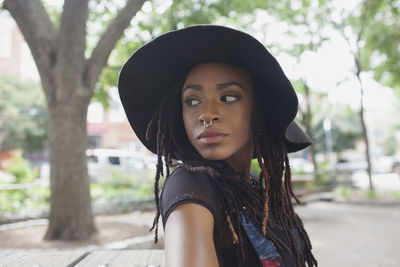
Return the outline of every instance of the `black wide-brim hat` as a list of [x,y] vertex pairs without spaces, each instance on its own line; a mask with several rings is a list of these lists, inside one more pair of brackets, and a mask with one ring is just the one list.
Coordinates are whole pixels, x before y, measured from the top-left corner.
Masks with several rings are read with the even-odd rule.
[[269,90],[268,96],[274,100],[267,102],[272,106],[271,110],[275,119],[283,129],[285,134],[286,147],[288,152],[296,152],[310,145],[311,141],[294,120],[298,107],[298,100],[294,89],[277,61],[260,42],[250,35],[241,31],[222,26],[212,25],[197,25],[169,32],[162,35],[145,44],[134,53],[125,64],[120,72],[118,85],[120,97],[128,119],[132,128],[139,139],[150,151],[157,154],[155,137],[146,141],[146,132],[148,124],[163,98],[167,94],[179,77],[196,64],[208,62],[224,62],[239,66],[245,69],[260,81],[264,85],[262,89]]

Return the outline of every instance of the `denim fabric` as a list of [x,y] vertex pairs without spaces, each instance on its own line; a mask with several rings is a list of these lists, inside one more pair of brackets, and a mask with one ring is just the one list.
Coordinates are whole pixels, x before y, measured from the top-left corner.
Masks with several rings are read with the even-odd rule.
[[249,221],[247,224],[244,216],[240,211],[239,215],[241,224],[259,257],[263,267],[269,266],[274,267],[278,267],[283,266],[282,258],[281,258],[274,245],[267,237],[262,236],[255,223],[253,219],[249,217]]

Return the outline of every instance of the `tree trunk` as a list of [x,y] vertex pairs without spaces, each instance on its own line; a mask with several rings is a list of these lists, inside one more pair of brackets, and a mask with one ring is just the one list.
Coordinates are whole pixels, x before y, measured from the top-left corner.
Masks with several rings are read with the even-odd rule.
[[370,155],[369,150],[370,152],[369,145],[369,141],[367,133],[366,125],[364,119],[364,115],[363,108],[362,108],[359,113],[362,126],[362,131],[363,137],[366,147],[365,153],[367,162],[367,171],[369,179],[369,188],[370,190],[374,190],[374,188],[372,178],[371,164]]
[[[360,114],[359,112],[360,117],[362,132],[363,137],[365,145],[365,158],[367,161],[367,170],[369,182],[369,189],[374,192],[374,185],[372,181],[371,162],[371,160],[369,154],[369,144],[367,128],[364,118],[364,87],[361,80],[361,67],[359,59],[360,57],[359,52],[358,55],[354,57],[355,64],[356,68],[356,76],[360,85]],[[357,51],[360,51],[359,47]]]
[[363,102],[364,96],[364,90],[360,75],[360,69],[357,59],[356,61],[357,71],[356,75],[360,85],[360,110],[359,114],[362,127],[362,133],[365,145],[366,145],[365,155],[367,163],[367,171],[369,179],[369,188],[372,192],[374,190],[374,186],[373,185],[371,167],[369,141],[367,131],[367,129],[364,117],[364,106]]
[[112,50],[124,31],[130,24],[131,19],[141,7],[145,0],[128,0],[102,34],[89,59],[85,59],[86,41],[86,28],[88,13],[88,0],[65,0],[60,25],[57,32],[40,0],[4,0],[4,8],[8,10],[17,23],[32,53],[40,75],[42,84],[46,97],[49,115],[49,158],[51,169],[51,176],[50,180],[51,190],[49,227],[44,238],[48,240],[56,239],[63,240],[84,240],[96,232],[92,212],[86,154],[87,143],[86,124],[88,104],[93,95],[95,85],[103,68],[107,65],[107,61]]
[[65,103],[49,106],[49,112],[50,118],[49,122],[50,152],[51,180],[51,198],[50,223],[44,239],[49,240],[55,239],[62,240],[83,240],[87,238],[97,231],[94,222],[91,207],[89,180],[87,172],[87,161],[85,152],[87,145],[86,123],[87,113],[87,103],[84,102],[71,104],[66,101]]

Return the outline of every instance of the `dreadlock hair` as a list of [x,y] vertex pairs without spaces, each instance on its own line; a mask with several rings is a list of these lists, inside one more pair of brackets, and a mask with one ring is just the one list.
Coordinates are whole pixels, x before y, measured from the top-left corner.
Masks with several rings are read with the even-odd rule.
[[[288,156],[286,151],[283,131],[275,130],[280,127],[279,122],[275,120],[269,111],[271,103],[259,103],[260,99],[271,99],[262,95],[268,94],[268,90],[262,90],[262,85],[257,78],[253,76],[254,95],[252,131],[255,151],[254,155],[257,159],[261,170],[259,182],[252,181],[248,182],[242,175],[238,173],[224,160],[205,160],[193,147],[187,137],[183,122],[182,115],[181,90],[186,77],[186,73],[177,80],[173,86],[171,92],[164,97],[158,109],[154,114],[147,128],[146,137],[149,140],[156,137],[158,156],[154,187],[154,193],[157,211],[150,231],[155,230],[155,242],[158,242],[158,224],[160,213],[159,185],[161,176],[164,176],[164,167],[168,179],[171,167],[180,166],[191,172],[202,172],[213,178],[212,182],[222,204],[229,230],[231,231],[234,244],[236,244],[238,266],[242,266],[245,258],[239,212],[243,214],[247,222],[251,217],[262,232],[275,246],[289,253],[294,253],[298,267],[309,266],[309,267],[318,266],[317,262],[311,251],[311,243],[301,220],[293,209],[292,198],[299,202],[293,191],[291,185],[291,173]],[[270,217],[271,215],[282,228],[287,240],[287,245],[277,238],[271,230],[272,225]],[[304,257],[299,249],[294,233],[295,226],[299,231],[300,235],[304,242]],[[179,159],[180,163],[173,163],[173,159]]]

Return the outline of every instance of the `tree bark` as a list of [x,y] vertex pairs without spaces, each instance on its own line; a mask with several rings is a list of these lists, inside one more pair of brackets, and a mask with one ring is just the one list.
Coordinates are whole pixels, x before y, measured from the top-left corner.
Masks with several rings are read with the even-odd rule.
[[359,82],[360,88],[360,108],[359,115],[362,127],[362,135],[366,146],[365,155],[367,163],[367,170],[369,181],[369,188],[372,192],[374,189],[372,178],[371,164],[370,155],[369,140],[367,132],[367,129],[364,117],[364,90],[362,82],[360,75],[361,71],[361,67],[360,65],[357,57],[355,57],[356,72],[356,76]]
[[367,128],[364,117],[364,89],[360,74],[363,70],[360,60],[361,60],[361,49],[360,42],[363,37],[365,27],[365,23],[369,16],[369,12],[370,0],[366,0],[361,3],[361,8],[362,12],[360,18],[360,28],[357,36],[356,47],[356,51],[353,53],[356,70],[356,76],[359,82],[360,88],[360,110],[359,114],[362,127],[362,133],[366,148],[365,151],[365,155],[367,163],[367,170],[369,181],[369,189],[374,192],[374,187],[372,179],[371,162],[370,157],[370,153],[368,133]]
[[50,119],[49,124],[51,180],[51,206],[48,229],[44,238],[47,240],[59,239],[57,240],[85,240],[96,231],[92,215],[89,182],[87,172],[87,161],[85,152],[87,145],[86,122],[87,108],[87,104],[82,102],[71,105],[59,104],[49,108]]
[[87,61],[84,56],[86,45],[86,22],[88,15],[88,0],[65,0],[59,33],[57,33],[40,0],[4,0],[4,8],[8,10],[18,25],[32,53],[40,74],[42,84],[46,97],[49,115],[49,158],[51,169],[51,176],[50,181],[51,191],[49,225],[45,236],[45,240],[82,240],[86,239],[96,232],[91,206],[90,187],[88,175],[86,154],[87,142],[86,124],[88,104],[93,95],[95,85],[102,70],[107,64],[107,60],[113,48],[132,18],[141,7],[145,0],[129,0],[124,7],[109,25],[95,48],[91,58]]

